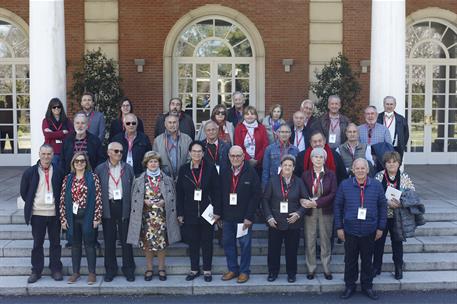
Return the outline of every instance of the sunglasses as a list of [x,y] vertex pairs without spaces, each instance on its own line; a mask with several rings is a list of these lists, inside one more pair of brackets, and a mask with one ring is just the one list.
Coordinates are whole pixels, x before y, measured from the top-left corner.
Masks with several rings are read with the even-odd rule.
[[58,105],[56,106],[52,106],[52,109],[61,109],[62,107]]
[[214,114],[218,115],[226,115],[226,112],[224,111],[219,111]]
[[86,163],[86,160],[84,159],[75,159],[74,162],[74,164],[82,164]]
[[126,125],[129,126],[131,125],[134,126],[138,123],[136,122],[125,122]]
[[123,152],[123,150],[119,149],[113,149],[112,151],[117,154],[122,154]]

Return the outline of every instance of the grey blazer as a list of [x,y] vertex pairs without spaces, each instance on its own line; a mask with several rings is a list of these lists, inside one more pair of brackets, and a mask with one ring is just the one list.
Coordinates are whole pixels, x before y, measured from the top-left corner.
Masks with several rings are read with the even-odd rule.
[[[171,164],[171,160],[168,153],[167,148],[165,145],[165,139],[166,133],[163,133],[155,138],[152,149],[160,154],[162,163],[161,168],[164,173],[169,176],[175,181],[177,178],[177,174],[174,176]],[[190,159],[188,151],[188,148],[192,140],[187,134],[181,132],[179,133],[178,148],[178,158],[176,172],[178,172],[179,168],[184,164]]]
[[[128,219],[130,215],[131,201],[131,189],[134,178],[134,174],[133,169],[130,165],[125,163],[121,161],[121,170],[124,170],[121,180],[122,184],[122,219]],[[101,189],[101,195],[103,210],[103,218],[107,219],[111,218],[110,212],[109,199],[109,176],[108,172],[109,168],[109,159],[96,167],[95,172],[98,176],[100,181]]]
[[[209,120],[202,122],[200,129],[198,132],[196,137],[195,140],[203,141],[206,139],[206,135],[204,131],[204,128],[207,123],[211,121],[212,120]],[[234,143],[234,128],[232,123],[228,121],[226,121],[225,124],[225,129],[227,133],[228,133],[232,144]]]
[[[177,220],[176,199],[176,193],[174,183],[172,179],[162,172],[161,179],[159,186],[165,202],[166,222],[167,235],[168,239],[168,244],[172,244],[181,241],[181,234],[179,225]],[[139,241],[139,238],[142,225],[142,218],[144,202],[144,196],[145,186],[144,188],[145,173],[142,173],[139,177],[134,180],[132,190],[132,203],[128,233],[127,238],[127,243],[137,245]]]

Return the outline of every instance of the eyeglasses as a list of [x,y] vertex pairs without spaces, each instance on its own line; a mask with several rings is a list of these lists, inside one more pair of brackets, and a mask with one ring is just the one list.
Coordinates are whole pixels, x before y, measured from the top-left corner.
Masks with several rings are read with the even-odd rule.
[[56,106],[52,106],[52,109],[61,109],[61,106],[57,105]]
[[122,154],[123,152],[123,150],[119,149],[112,149],[112,151],[116,154]]
[[74,162],[74,164],[82,164],[86,163],[86,160],[84,159],[75,159]]
[[219,111],[214,113],[217,115],[226,115],[226,112],[224,111]]
[[233,155],[235,154],[229,154],[229,157],[234,158],[242,158],[243,156],[243,154],[239,154]]
[[138,123],[136,122],[125,122],[126,125],[129,126],[131,125],[134,126]]

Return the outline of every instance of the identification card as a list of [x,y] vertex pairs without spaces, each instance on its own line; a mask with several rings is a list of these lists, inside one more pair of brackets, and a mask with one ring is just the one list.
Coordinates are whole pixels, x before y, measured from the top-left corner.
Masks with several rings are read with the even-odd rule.
[[230,193],[229,198],[229,205],[234,206],[238,205],[237,204],[237,193]]
[[281,168],[279,165],[277,173],[279,175],[281,172]]
[[77,203],[73,203],[73,214],[77,215],[78,212],[79,206]]
[[55,142],[57,144],[61,144],[62,142],[62,140],[60,140],[56,139]]
[[286,201],[281,201],[280,204],[280,213],[288,213],[288,202]]
[[201,189],[198,189],[194,190],[194,200],[197,201],[201,201],[202,199],[202,191]]
[[113,199],[116,200],[120,200],[122,199],[122,195],[120,189],[114,189],[113,192]]
[[336,143],[336,134],[329,134],[329,143]]
[[53,193],[46,193],[45,196],[45,204],[47,205],[51,205],[53,202]]
[[357,219],[362,220],[366,220],[366,214],[367,210],[368,209],[359,207],[358,210],[358,214]]
[[216,169],[218,173],[219,175],[220,173],[220,166],[219,165],[215,165]]

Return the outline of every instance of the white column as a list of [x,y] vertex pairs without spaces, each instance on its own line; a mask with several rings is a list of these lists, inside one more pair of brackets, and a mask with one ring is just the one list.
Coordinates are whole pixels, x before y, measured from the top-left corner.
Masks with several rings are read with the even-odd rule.
[[65,43],[64,4],[64,0],[29,0],[30,27],[29,39],[30,55],[30,112],[31,134],[31,164],[37,162],[39,147],[44,141],[41,125],[46,112],[47,106],[51,98],[56,97],[60,98],[66,107],[66,76]]
[[376,106],[379,112],[383,111],[383,98],[388,95],[396,97],[397,102],[396,112],[404,116],[405,108],[405,34],[406,29],[405,16],[405,0],[372,0],[371,39],[371,59],[370,82],[370,104]]

